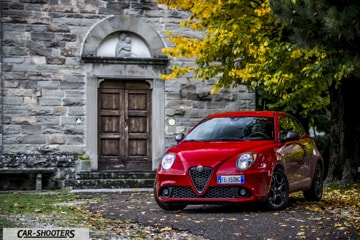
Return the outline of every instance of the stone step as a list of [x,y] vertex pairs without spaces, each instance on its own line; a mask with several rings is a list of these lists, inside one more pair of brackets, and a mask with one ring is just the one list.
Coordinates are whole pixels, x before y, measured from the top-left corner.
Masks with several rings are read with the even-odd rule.
[[150,171],[148,172],[84,172],[76,173],[76,179],[73,185],[73,189],[99,189],[106,188],[104,189],[125,188],[152,188],[154,183],[155,177],[155,171]]

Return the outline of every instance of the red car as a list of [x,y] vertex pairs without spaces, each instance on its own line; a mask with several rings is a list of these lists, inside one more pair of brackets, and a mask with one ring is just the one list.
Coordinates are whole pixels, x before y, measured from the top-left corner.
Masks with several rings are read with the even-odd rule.
[[297,119],[291,115],[284,112],[266,111],[244,111],[219,113],[208,116],[195,125],[186,135],[182,133],[176,136],[177,145],[167,150],[158,167],[154,187],[154,196],[159,207],[165,210],[180,210],[191,204],[218,204],[239,203],[262,202],[269,210],[278,210],[286,208],[289,194],[301,190],[306,200],[313,201],[321,200],[323,192],[323,171],[324,163],[313,139],[306,132]]

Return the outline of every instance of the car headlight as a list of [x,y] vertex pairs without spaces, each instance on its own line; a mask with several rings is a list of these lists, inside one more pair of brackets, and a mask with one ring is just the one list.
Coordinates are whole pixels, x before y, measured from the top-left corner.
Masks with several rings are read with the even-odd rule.
[[257,153],[246,153],[239,156],[236,163],[237,169],[242,171],[247,169],[255,162],[257,155]]
[[164,170],[169,170],[172,166],[175,160],[176,156],[175,154],[171,153],[170,154],[166,154],[162,159],[161,161],[161,165]]

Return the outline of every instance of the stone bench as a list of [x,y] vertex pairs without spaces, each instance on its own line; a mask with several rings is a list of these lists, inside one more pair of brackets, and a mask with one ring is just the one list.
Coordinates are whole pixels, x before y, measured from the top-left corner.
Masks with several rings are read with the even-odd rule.
[[37,191],[41,191],[42,189],[42,174],[51,174],[55,172],[55,168],[0,168],[0,174],[36,174],[35,188]]

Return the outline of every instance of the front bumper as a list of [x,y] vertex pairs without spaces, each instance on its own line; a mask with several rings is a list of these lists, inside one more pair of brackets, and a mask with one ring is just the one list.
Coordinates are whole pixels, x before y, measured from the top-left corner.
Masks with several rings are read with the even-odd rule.
[[[264,169],[256,171],[249,171],[244,174],[245,182],[241,184],[219,184],[216,177],[225,173],[214,173],[212,168],[208,167],[201,172],[195,170],[191,170],[186,173],[167,172],[161,171],[157,173],[155,191],[160,201],[171,203],[171,202],[198,203],[230,203],[261,202],[266,200],[268,195],[271,178],[269,171]],[[237,173],[228,173],[225,175],[240,175]]]

